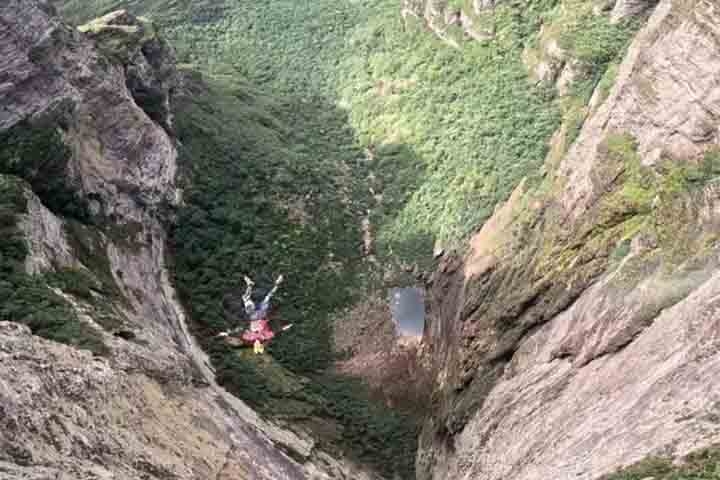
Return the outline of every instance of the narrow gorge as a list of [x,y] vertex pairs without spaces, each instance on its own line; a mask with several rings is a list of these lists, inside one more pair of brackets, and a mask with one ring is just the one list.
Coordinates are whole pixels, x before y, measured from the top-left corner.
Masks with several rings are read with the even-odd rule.
[[[0,0],[0,479],[58,479],[659,480],[720,478],[720,276],[720,4],[711,0],[269,0]],[[251,275],[263,289],[280,273],[286,278],[274,299],[270,322],[294,325],[258,355],[217,335],[244,324],[243,275]],[[426,310],[406,309],[425,322],[421,338],[393,325],[393,292],[411,292]]]

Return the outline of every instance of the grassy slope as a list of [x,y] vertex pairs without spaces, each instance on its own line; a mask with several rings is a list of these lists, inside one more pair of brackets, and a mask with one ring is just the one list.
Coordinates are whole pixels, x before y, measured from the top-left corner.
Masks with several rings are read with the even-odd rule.
[[[465,43],[461,51],[449,47],[421,29],[404,27],[396,0],[330,1],[215,2],[213,9],[185,2],[145,1],[98,1],[93,13],[104,12],[120,5],[139,9],[166,24],[165,33],[179,49],[181,61],[203,66],[203,70],[243,77],[274,96],[281,94],[297,98],[299,108],[320,107],[328,100],[347,110],[348,120],[363,146],[374,145],[377,161],[373,167],[379,180],[375,186],[385,194],[382,211],[375,211],[386,250],[409,244],[425,249],[407,252],[411,258],[427,254],[433,236],[455,244],[488,217],[497,201],[504,199],[523,176],[538,170],[546,150],[546,140],[557,125],[558,114],[546,93],[531,86],[519,57],[522,49],[539,27],[540,21],[555,5],[557,0],[523,0],[499,9],[486,20],[495,24],[498,41],[483,45],[476,42]],[[66,6],[67,14],[88,14],[87,2],[69,1]]]
[[720,451],[717,446],[689,454],[681,463],[675,463],[670,459],[658,457],[650,458],[610,475],[605,476],[602,480],[645,480],[651,478],[655,480],[717,480],[720,476]]
[[[547,91],[532,87],[520,59],[523,47],[538,27],[542,13],[550,10],[555,1],[522,1],[497,9],[485,19],[497,28],[497,41],[485,44],[463,43],[462,51],[447,47],[421,28],[404,28],[395,10],[382,3],[387,10],[353,32],[348,42],[357,55],[347,56],[340,67],[339,96],[351,113],[351,120],[365,142],[381,145],[388,142],[410,145],[422,167],[415,181],[403,192],[407,197],[390,196],[397,203],[381,221],[380,237],[383,245],[407,256],[427,255],[427,250],[418,250],[417,238],[437,238],[447,245],[457,244],[488,218],[497,202],[504,200],[523,176],[536,174],[545,156],[547,139],[557,125],[557,115]],[[402,178],[393,175],[395,166],[380,160],[380,177],[390,180],[390,190],[402,185]]]

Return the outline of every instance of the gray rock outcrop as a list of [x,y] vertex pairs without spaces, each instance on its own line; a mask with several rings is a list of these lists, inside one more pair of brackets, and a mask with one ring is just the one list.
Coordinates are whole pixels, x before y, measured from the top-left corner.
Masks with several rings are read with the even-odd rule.
[[616,22],[631,17],[636,17],[644,14],[648,12],[659,3],[658,0],[617,0],[612,11],[611,18]]

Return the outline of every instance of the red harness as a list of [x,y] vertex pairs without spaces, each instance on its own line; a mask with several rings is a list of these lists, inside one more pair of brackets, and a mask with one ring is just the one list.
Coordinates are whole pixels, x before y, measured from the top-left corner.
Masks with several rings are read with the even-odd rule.
[[264,343],[274,338],[275,334],[270,327],[267,319],[264,318],[259,320],[251,321],[249,329],[245,330],[241,336],[242,340],[249,344],[254,344],[257,340]]

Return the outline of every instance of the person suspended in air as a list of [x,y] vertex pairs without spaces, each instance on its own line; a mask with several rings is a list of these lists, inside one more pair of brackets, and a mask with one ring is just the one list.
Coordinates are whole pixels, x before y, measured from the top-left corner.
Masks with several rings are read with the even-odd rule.
[[[245,311],[250,321],[248,328],[245,329],[239,337],[246,345],[253,345],[254,354],[260,354],[264,353],[265,345],[273,339],[276,334],[269,325],[268,315],[270,307],[270,301],[285,278],[281,274],[276,280],[272,288],[257,306],[252,299],[252,295],[255,284],[249,277],[244,276],[244,280],[246,284],[246,289],[242,298],[244,305]],[[235,336],[242,328],[242,326],[232,330],[220,333],[221,337]],[[280,331],[285,331],[292,327],[292,323],[283,327]]]

